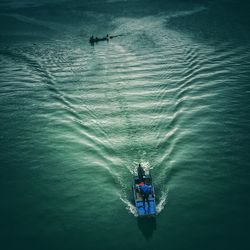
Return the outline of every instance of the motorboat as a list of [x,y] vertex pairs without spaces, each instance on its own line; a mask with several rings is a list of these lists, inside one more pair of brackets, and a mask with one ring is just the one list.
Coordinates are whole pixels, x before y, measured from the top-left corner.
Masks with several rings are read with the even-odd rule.
[[[143,217],[149,216],[149,217],[157,215],[156,214],[156,210],[155,193],[152,178],[149,172],[142,171],[137,170],[137,175],[133,177],[132,187],[132,191],[135,205],[138,216]],[[141,189],[142,184],[143,185],[149,185],[151,188],[151,192],[148,197],[149,203],[145,200],[143,198],[143,193]]]

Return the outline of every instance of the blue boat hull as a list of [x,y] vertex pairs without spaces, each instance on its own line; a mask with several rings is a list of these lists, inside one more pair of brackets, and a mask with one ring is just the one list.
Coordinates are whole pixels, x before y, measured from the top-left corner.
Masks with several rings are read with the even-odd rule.
[[150,180],[153,192],[154,195],[150,194],[149,197],[149,207],[147,202],[143,203],[143,199],[141,195],[138,187],[139,177],[137,176],[136,175],[133,179],[132,189],[135,205],[137,212],[138,216],[143,217],[151,216],[155,216],[156,214],[156,208],[155,195],[154,188],[152,182],[151,176],[147,175],[146,178],[150,178]]

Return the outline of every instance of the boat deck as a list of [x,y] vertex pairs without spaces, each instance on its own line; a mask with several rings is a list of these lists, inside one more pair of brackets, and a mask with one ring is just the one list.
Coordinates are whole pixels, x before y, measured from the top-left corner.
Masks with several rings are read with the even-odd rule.
[[[151,193],[149,196],[149,205],[145,199],[145,203],[143,202],[143,198],[140,192],[139,187],[138,180],[137,182],[138,178],[135,177],[135,182],[134,181],[133,188],[135,203],[135,205],[137,209],[138,216],[155,216],[156,214],[156,209],[155,198]],[[153,195],[154,193],[154,189],[152,183],[151,181],[151,183],[153,190]]]

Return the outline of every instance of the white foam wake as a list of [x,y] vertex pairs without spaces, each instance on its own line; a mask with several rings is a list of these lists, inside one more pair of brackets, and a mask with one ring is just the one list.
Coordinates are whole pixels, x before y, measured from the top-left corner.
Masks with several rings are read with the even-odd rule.
[[121,196],[120,197],[120,198],[125,205],[126,205],[126,209],[132,214],[136,217],[138,216],[137,213],[136,208],[128,199]]
[[159,201],[159,202],[156,207],[156,210],[158,214],[164,209],[167,203],[168,199],[168,188],[166,191],[162,191],[161,194]]

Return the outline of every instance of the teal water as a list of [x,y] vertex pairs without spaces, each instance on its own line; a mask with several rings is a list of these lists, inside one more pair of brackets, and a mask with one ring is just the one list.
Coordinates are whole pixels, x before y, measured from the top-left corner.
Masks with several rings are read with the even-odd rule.
[[[250,116],[250,31],[249,4],[245,1],[147,1],[100,1],[17,1],[1,1],[0,20],[0,115],[0,151],[0,192],[2,199],[0,208],[1,228],[1,249],[142,249],[249,249],[250,218],[249,180]],[[158,215],[152,220],[141,220],[137,218],[131,195],[131,182],[133,174],[140,161],[145,168],[150,169],[155,183]],[[92,46],[87,42],[90,35],[103,36],[107,33],[121,35],[108,42],[101,42]]]

